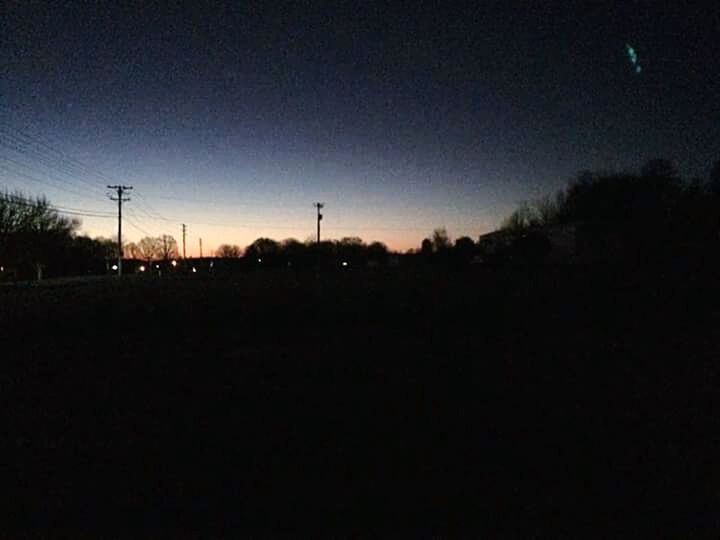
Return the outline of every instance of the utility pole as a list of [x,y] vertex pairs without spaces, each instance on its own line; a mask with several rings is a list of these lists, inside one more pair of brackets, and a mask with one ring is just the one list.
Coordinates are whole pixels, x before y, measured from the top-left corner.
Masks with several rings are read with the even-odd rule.
[[112,190],[117,193],[117,197],[110,197],[111,200],[118,202],[118,277],[122,275],[122,260],[123,256],[122,235],[122,203],[130,201],[130,198],[124,197],[124,192],[132,190],[133,186],[115,185],[108,185],[107,188]]
[[182,230],[183,250],[183,259],[187,258],[186,257],[186,225],[182,223]]
[[204,257],[203,256],[202,239],[203,238],[199,238],[199,242],[200,258]]
[[320,211],[325,205],[326,204],[319,202],[317,202],[313,204],[317,209],[317,242],[319,245],[320,241],[320,223],[323,218],[323,216]]

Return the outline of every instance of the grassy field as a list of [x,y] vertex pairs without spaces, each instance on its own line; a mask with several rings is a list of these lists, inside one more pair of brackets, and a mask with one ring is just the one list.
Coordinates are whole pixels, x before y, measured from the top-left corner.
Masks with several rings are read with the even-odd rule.
[[107,527],[116,533],[145,530],[224,532],[241,529],[271,532],[414,530],[428,532],[477,530],[504,537],[533,535],[603,537],[610,532],[673,531],[692,536],[719,529],[718,413],[719,289],[713,273],[643,272],[617,268],[553,268],[449,272],[412,270],[311,273],[274,272],[245,274],[221,279],[209,277],[100,279],[0,287],[3,409],[9,413],[4,445],[12,456],[2,477],[9,496],[7,525],[73,531]]

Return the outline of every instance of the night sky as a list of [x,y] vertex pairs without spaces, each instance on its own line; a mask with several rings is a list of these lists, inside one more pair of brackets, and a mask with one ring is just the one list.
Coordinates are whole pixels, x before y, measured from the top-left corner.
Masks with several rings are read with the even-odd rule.
[[[491,231],[519,202],[557,190],[581,169],[633,170],[652,157],[675,160],[683,176],[707,176],[712,162],[720,157],[720,7],[716,2],[664,5],[660,2],[593,3],[481,1],[467,2],[243,2],[168,11],[133,2],[134,8],[26,1],[4,3],[0,54],[0,187],[47,195],[54,204],[88,213],[114,212],[103,186],[114,182],[134,185],[126,227],[128,240],[165,233],[180,239],[180,222],[188,223],[190,254],[197,254],[197,238],[202,236],[206,253],[224,242],[246,245],[259,236],[306,239],[315,232],[313,201],[325,201],[325,237],[360,236],[401,250],[414,247],[437,226],[445,226],[453,237]],[[83,217],[83,232],[110,237],[116,231],[113,218]],[[628,56],[628,43],[637,53],[639,74]]]

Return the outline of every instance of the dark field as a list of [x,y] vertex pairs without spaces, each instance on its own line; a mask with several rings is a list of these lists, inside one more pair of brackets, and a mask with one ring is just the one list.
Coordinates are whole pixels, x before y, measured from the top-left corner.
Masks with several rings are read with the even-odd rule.
[[492,537],[636,537],[641,535],[696,537],[720,532],[718,361],[720,357],[720,274],[709,271],[655,271],[652,277],[639,269],[559,267],[540,269],[453,271],[412,270],[296,274],[287,272],[191,278],[100,280],[0,288],[0,336],[2,347],[3,446],[10,451],[1,477],[7,495],[1,527],[73,532],[84,530],[134,536],[138,530],[222,536],[234,531],[301,534],[404,531],[417,533],[490,532]]

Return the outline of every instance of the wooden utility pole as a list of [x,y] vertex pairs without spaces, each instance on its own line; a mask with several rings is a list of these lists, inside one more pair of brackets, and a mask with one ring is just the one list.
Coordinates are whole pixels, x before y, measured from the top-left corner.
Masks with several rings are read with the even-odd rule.
[[124,192],[127,191],[132,190],[133,186],[115,185],[108,185],[107,188],[116,192],[117,197],[110,197],[110,199],[118,202],[118,261],[117,265],[118,269],[118,276],[122,276],[122,262],[123,256],[122,233],[122,203],[130,201],[130,198],[124,198]]
[[182,231],[183,251],[183,259],[187,258],[186,257],[186,225],[182,223]]
[[319,202],[317,202],[313,204],[317,209],[317,242],[319,245],[320,241],[320,223],[323,217],[323,216],[320,211],[325,205],[326,204]]

